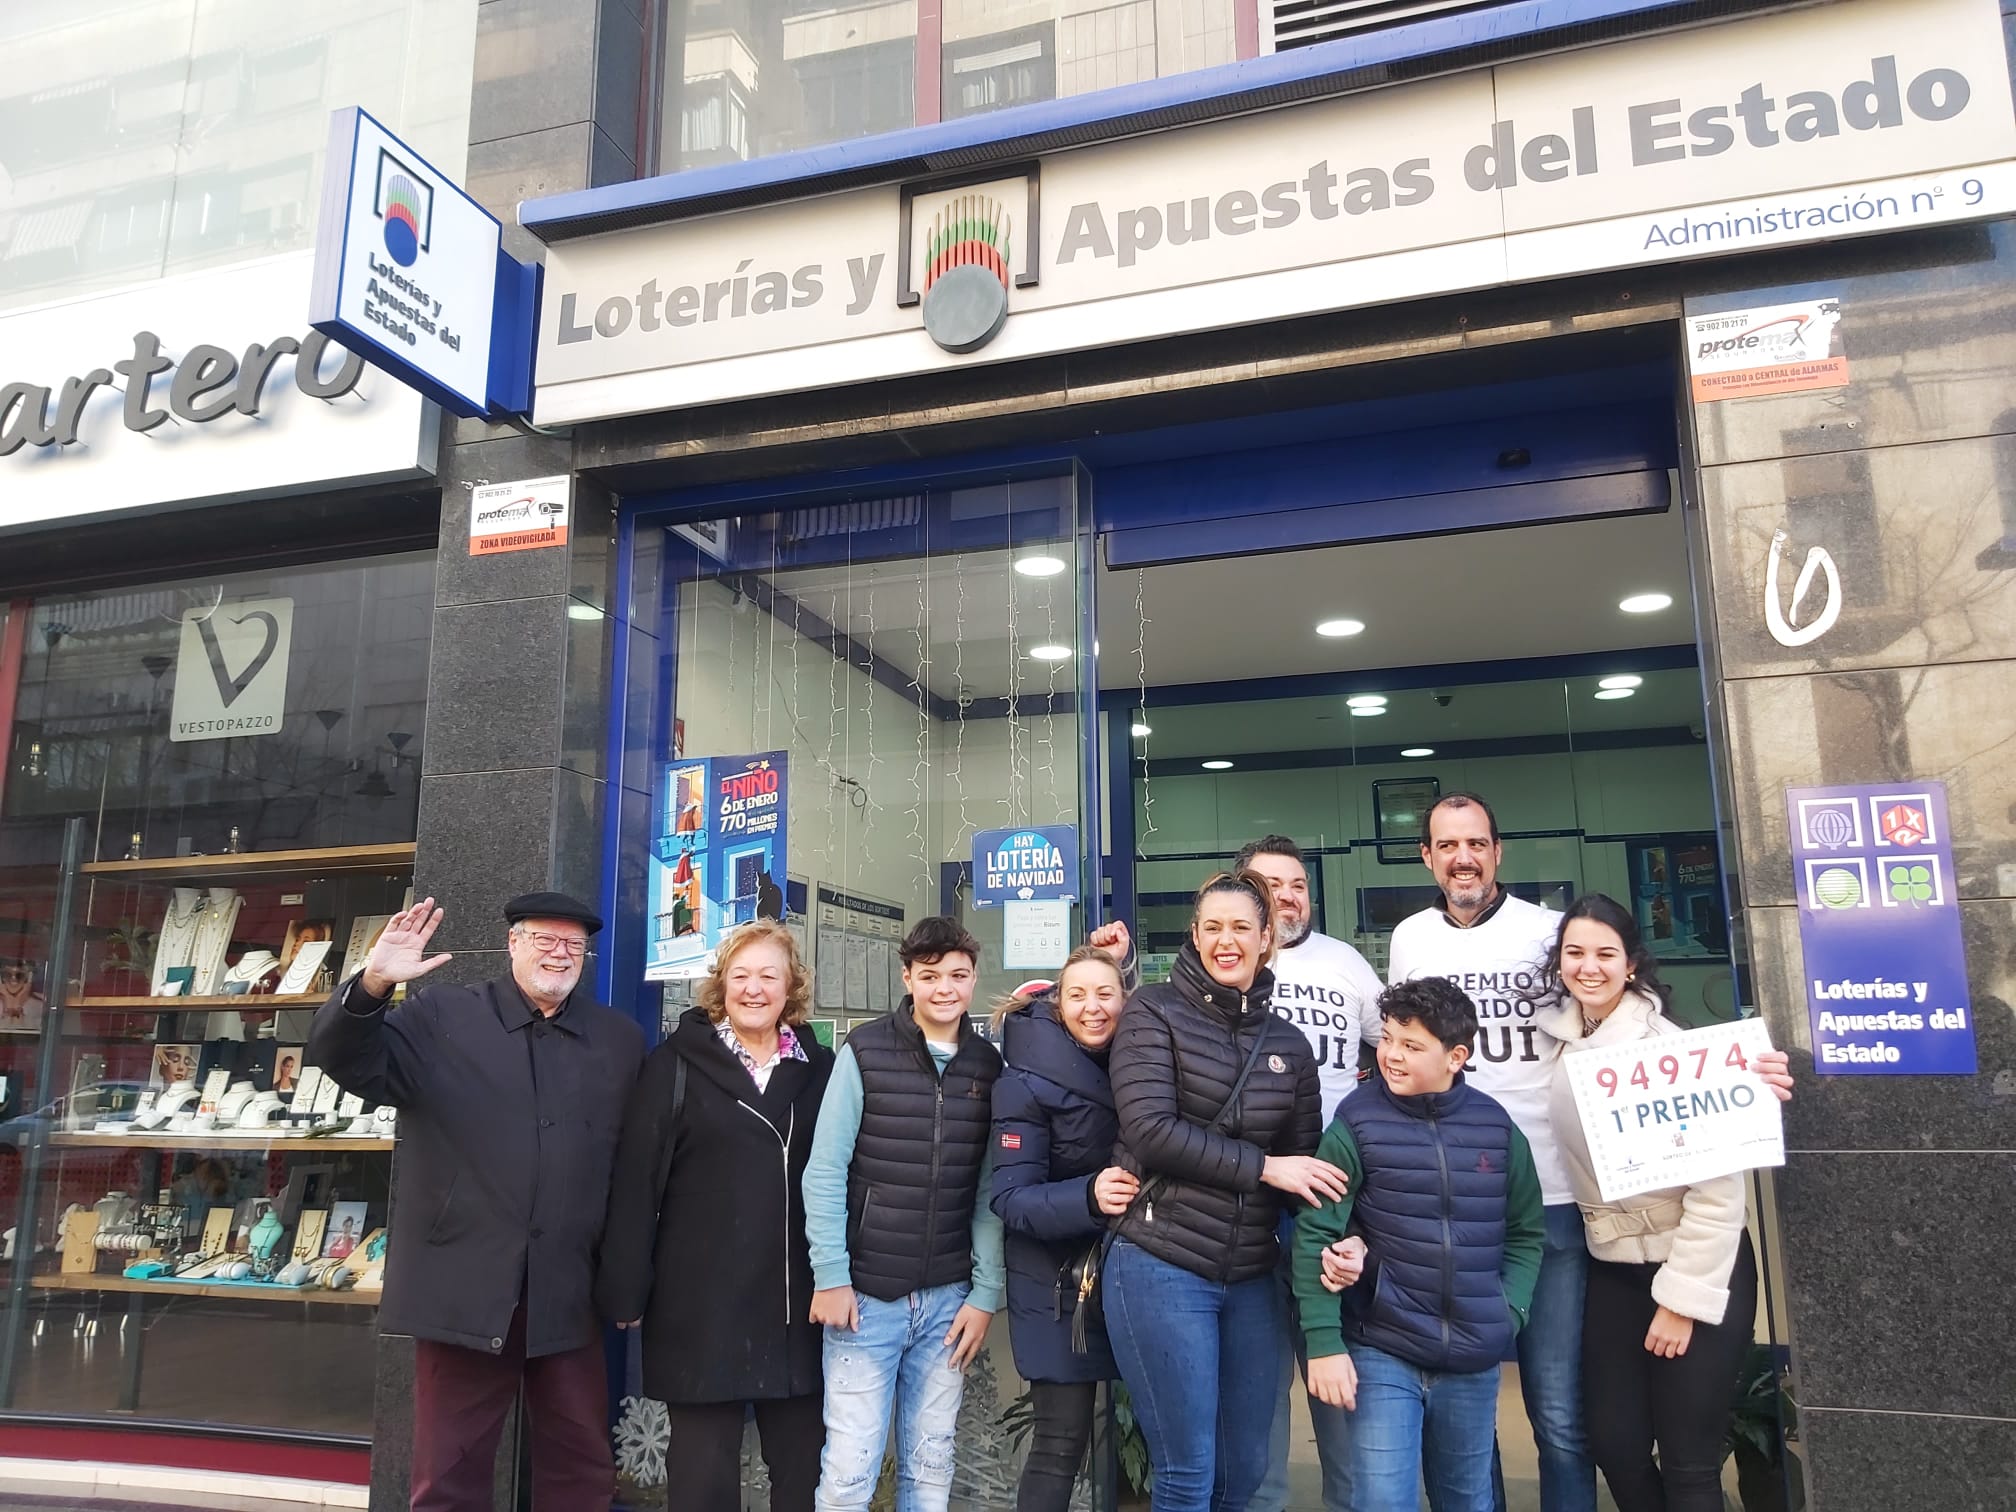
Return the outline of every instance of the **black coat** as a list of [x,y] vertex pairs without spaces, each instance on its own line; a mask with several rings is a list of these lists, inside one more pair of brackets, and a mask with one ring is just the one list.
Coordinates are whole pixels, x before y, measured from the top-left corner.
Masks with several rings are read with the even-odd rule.
[[[676,1405],[802,1397],[821,1392],[821,1329],[809,1320],[813,1282],[799,1189],[835,1055],[801,1030],[799,1041],[809,1059],[780,1061],[762,1093],[699,1008],[683,1014],[673,1034],[648,1057],[626,1112],[596,1294],[603,1315],[616,1323],[642,1318],[645,1395]],[[672,1120],[675,1076],[682,1058],[687,1068],[683,1108]]]
[[1105,1234],[1106,1222],[1092,1195],[1092,1179],[1111,1164],[1118,1125],[1104,1057],[1081,1048],[1057,1016],[1054,1000],[1043,996],[1003,1020],[1004,1068],[993,1089],[993,1207],[1004,1223],[1010,1336],[1017,1371],[1026,1379],[1055,1382],[1100,1381],[1118,1375],[1103,1327],[1090,1328],[1085,1353],[1073,1351],[1071,1337],[1075,1294],[1059,1294],[1059,1273]]
[[510,979],[475,985],[421,985],[396,1009],[367,998],[353,977],[316,1013],[305,1056],[350,1093],[400,1109],[396,1177],[380,1330],[493,1352],[499,1351],[522,1295],[529,1357],[561,1353],[600,1337],[591,1294],[622,1108],[643,1057],[643,1034],[636,1023],[578,990],[553,1019],[540,1019]]
[[[1245,995],[1217,984],[1208,976],[1192,944],[1183,945],[1168,983],[1141,988],[1128,1000],[1113,1045],[1109,1063],[1121,1133],[1115,1162],[1139,1174],[1144,1184],[1163,1178],[1119,1226],[1119,1232],[1148,1253],[1200,1276],[1229,1283],[1266,1275],[1278,1261],[1275,1231],[1284,1200],[1260,1181],[1267,1155],[1313,1155],[1322,1131],[1320,1082],[1307,1039],[1268,1007],[1273,975],[1264,969]],[[1220,1130],[1208,1128],[1223,1105],[1257,1035],[1265,1037],[1258,1062]]]

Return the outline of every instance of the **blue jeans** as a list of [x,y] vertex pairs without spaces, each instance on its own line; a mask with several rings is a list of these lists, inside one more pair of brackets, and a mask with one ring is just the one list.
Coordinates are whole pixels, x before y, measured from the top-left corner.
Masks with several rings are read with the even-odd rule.
[[1274,1398],[1288,1352],[1278,1282],[1272,1273],[1236,1284],[1219,1284],[1152,1256],[1126,1240],[1115,1241],[1102,1275],[1105,1317],[1117,1364],[1127,1384],[1147,1444],[1154,1477],[1150,1512],[1244,1512],[1265,1474]]
[[898,1512],[944,1512],[948,1504],[954,1469],[955,1431],[965,1376],[951,1364],[945,1337],[971,1288],[963,1283],[919,1291],[892,1302],[856,1294],[860,1328],[853,1333],[827,1326],[823,1344],[825,1443],[815,1504],[817,1512],[866,1512],[877,1488],[893,1410],[898,1424],[896,1455]]
[[[1573,1203],[1546,1206],[1544,1251],[1529,1318],[1516,1343],[1522,1394],[1537,1448],[1542,1512],[1596,1512],[1596,1478],[1584,1421],[1581,1375],[1582,1324],[1589,1260],[1581,1211]],[[1506,1502],[1501,1468],[1494,1445],[1492,1474],[1495,1512],[1505,1512]],[[1451,1512],[1437,1502],[1434,1512]]]
[[1500,1366],[1464,1373],[1429,1371],[1367,1345],[1353,1345],[1349,1351],[1358,1375],[1357,1406],[1352,1415],[1355,1512],[1416,1512],[1424,1477],[1432,1504],[1449,1512],[1491,1512],[1493,1493],[1493,1447]]
[[[1269,1468],[1261,1486],[1250,1502],[1248,1512],[1285,1512],[1289,1495],[1290,1432],[1292,1416],[1291,1398],[1299,1369],[1306,1371],[1306,1344],[1293,1291],[1290,1259],[1294,1228],[1292,1215],[1284,1215],[1281,1231],[1283,1262],[1277,1273],[1282,1290],[1294,1360],[1283,1362],[1269,1443]],[[1324,1512],[1353,1512],[1350,1414],[1310,1397],[1308,1403],[1321,1472],[1321,1493]]]

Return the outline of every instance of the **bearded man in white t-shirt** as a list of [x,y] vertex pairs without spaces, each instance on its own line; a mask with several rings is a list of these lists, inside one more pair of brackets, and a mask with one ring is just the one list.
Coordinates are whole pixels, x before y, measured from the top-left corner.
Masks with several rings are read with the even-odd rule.
[[[1274,1012],[1296,1026],[1310,1043],[1319,1069],[1325,1127],[1358,1079],[1361,1043],[1378,1043],[1382,1022],[1375,1005],[1383,984],[1354,946],[1313,930],[1308,872],[1302,852],[1292,838],[1270,835],[1244,846],[1235,859],[1232,870],[1250,869],[1268,880],[1276,910],[1278,952],[1270,967],[1275,979],[1271,1002]],[[1310,1397],[1309,1406],[1321,1469],[1324,1512],[1349,1512],[1353,1501],[1349,1413]],[[1288,1458],[1293,1370],[1283,1373],[1276,1400],[1267,1478],[1248,1504],[1248,1512],[1283,1512],[1288,1498]],[[1304,1364],[1305,1345],[1286,1262],[1292,1230],[1284,1225],[1282,1283],[1296,1360]]]
[[[1530,1145],[1545,1203],[1545,1247],[1528,1323],[1518,1336],[1517,1352],[1522,1393],[1537,1445],[1542,1512],[1592,1512],[1596,1505],[1595,1471],[1587,1446],[1581,1390],[1581,1334],[1588,1261],[1583,1222],[1549,1121],[1547,1093],[1564,1040],[1541,1030],[1537,1018],[1553,1010],[1558,914],[1506,892],[1497,881],[1503,850],[1494,812],[1480,795],[1458,792],[1442,796],[1424,818],[1421,853],[1442,895],[1434,905],[1404,919],[1392,933],[1388,980],[1395,983],[1425,976],[1449,977],[1475,1001],[1479,1023],[1476,1052],[1464,1071],[1470,1083],[1503,1104]],[[1790,1096],[1791,1080],[1782,1051],[1755,1058],[1754,1067],[1781,1098]],[[1494,1494],[1498,1512],[1506,1508],[1502,1474],[1494,1458]]]

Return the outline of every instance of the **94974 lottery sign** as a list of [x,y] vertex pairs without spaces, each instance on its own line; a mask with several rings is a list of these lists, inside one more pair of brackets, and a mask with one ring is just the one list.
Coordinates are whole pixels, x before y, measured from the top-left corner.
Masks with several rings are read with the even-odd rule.
[[1643,1192],[1678,1187],[1748,1169],[1785,1164],[1780,1103],[1750,1067],[1755,1055],[1772,1047],[1764,1024],[1754,1019],[1569,1054],[1564,1063],[1603,1199],[1608,1202]]

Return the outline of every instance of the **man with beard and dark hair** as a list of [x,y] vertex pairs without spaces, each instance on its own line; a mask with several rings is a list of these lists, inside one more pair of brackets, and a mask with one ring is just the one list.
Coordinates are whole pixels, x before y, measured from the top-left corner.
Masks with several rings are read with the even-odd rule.
[[[1358,1082],[1361,1044],[1378,1044],[1382,1023],[1375,1006],[1383,985],[1354,946],[1313,930],[1307,865],[1295,840],[1270,834],[1241,848],[1232,871],[1250,870],[1267,880],[1276,910],[1278,950],[1271,967],[1274,974],[1273,1010],[1304,1034],[1316,1059],[1321,1085],[1322,1112],[1326,1123]],[[1350,1512],[1352,1501],[1352,1460],[1349,1413],[1310,1397],[1309,1406],[1321,1469],[1324,1512]],[[1287,1503],[1292,1369],[1281,1376],[1270,1437],[1269,1474],[1249,1506],[1249,1512],[1282,1512]],[[1288,1308],[1296,1359],[1304,1348],[1289,1267],[1293,1218],[1284,1224],[1280,1277]]]

